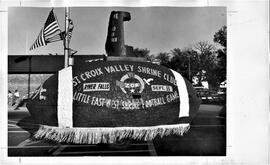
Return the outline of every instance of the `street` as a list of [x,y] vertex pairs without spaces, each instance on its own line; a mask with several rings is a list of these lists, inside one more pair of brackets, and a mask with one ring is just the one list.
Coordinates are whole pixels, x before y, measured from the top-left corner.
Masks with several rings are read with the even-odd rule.
[[18,110],[14,110],[9,107],[8,114],[8,156],[181,156],[198,155],[205,156],[203,155],[212,156],[216,155],[219,156],[226,155],[226,119],[219,116],[220,111],[222,107],[214,105],[201,105],[199,112],[194,120],[191,124],[191,127],[188,133],[182,137],[171,135],[163,138],[157,137],[152,141],[142,141],[128,140],[122,141],[116,144],[66,144],[43,140],[32,139],[31,136],[38,128],[38,124],[33,120],[25,107],[22,107]]

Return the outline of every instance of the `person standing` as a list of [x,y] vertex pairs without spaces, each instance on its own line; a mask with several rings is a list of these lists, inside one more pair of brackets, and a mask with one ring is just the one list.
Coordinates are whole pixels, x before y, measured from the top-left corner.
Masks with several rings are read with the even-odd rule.
[[11,91],[9,89],[8,92],[8,105],[11,105],[12,103],[13,95]]
[[14,106],[19,98],[20,96],[19,91],[16,89],[13,95],[13,101],[12,106]]

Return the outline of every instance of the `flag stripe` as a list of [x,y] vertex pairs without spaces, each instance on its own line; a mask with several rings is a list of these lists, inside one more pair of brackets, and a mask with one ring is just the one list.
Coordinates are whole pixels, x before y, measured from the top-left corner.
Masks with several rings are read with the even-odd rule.
[[46,42],[44,36],[44,31],[42,29],[42,34],[40,40],[41,40],[41,44],[42,42],[45,46],[46,44]]
[[50,27],[46,27],[45,31],[44,29],[44,34],[51,33],[52,33],[53,30],[53,32],[60,31],[60,29],[58,25],[56,25],[58,24],[54,25]]
[[49,42],[54,42],[59,41],[64,39],[65,33],[66,32],[61,32],[61,33],[51,37],[46,40]]
[[63,40],[59,37],[57,38],[51,38],[47,40],[49,43],[58,41]]
[[45,38],[53,34],[59,30],[57,29],[53,29],[49,31],[44,31],[44,34]]
[[47,38],[52,35],[56,33],[55,32],[59,31],[56,29],[54,29],[46,33],[45,31],[44,36],[46,38]]
[[54,22],[47,26],[45,26],[47,27],[43,30],[46,31],[51,28],[54,27],[58,28],[60,31],[60,27],[59,29],[58,25],[56,21]]
[[36,49],[37,47],[46,45],[45,39],[44,38],[43,29],[42,29],[39,34],[37,38],[33,44],[30,48],[30,50]]

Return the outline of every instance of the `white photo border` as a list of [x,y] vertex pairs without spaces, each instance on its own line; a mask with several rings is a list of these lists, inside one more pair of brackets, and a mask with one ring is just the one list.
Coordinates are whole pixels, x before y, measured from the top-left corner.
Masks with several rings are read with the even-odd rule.
[[[268,46],[269,30],[268,25],[269,17],[268,8],[269,4],[268,0],[250,1],[241,0],[233,1],[189,0],[178,1],[172,0],[116,0],[112,1],[106,0],[79,0],[75,1],[53,0],[13,0],[11,1],[5,0],[0,1],[0,39],[0,57],[1,63],[0,72],[0,79],[1,83],[0,87],[1,121],[1,130],[0,143],[1,147],[0,154],[0,164],[57,164],[61,163],[70,164],[95,164],[99,163],[106,164],[137,164],[141,163],[148,164],[231,164],[247,163],[254,164],[268,164],[269,158],[269,84],[269,63]],[[227,39],[228,43],[227,64],[228,89],[227,94],[227,156],[210,157],[206,156],[202,157],[182,157],[184,156],[176,157],[7,157],[7,99],[6,95],[7,89],[7,66],[8,44],[8,7],[53,7],[59,7],[69,6],[84,7],[94,7],[101,6],[103,7],[116,6],[120,7],[171,6],[175,7],[200,6],[206,7],[211,6],[218,6],[227,7],[227,26],[228,34]]]

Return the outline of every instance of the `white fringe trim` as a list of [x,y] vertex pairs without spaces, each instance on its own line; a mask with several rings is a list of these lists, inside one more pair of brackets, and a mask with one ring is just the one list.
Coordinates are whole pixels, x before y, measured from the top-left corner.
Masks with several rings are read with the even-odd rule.
[[120,140],[127,138],[138,140],[143,140],[145,141],[152,140],[158,135],[162,137],[167,136],[173,134],[183,136],[183,134],[189,130],[190,125],[186,123],[182,124],[164,125],[145,127],[108,127],[86,128],[82,127],[72,128],[63,128],[41,125],[39,129],[34,136],[34,138],[39,139],[46,139],[53,140],[59,142],[73,143],[82,144],[87,144],[110,143],[114,143]]

